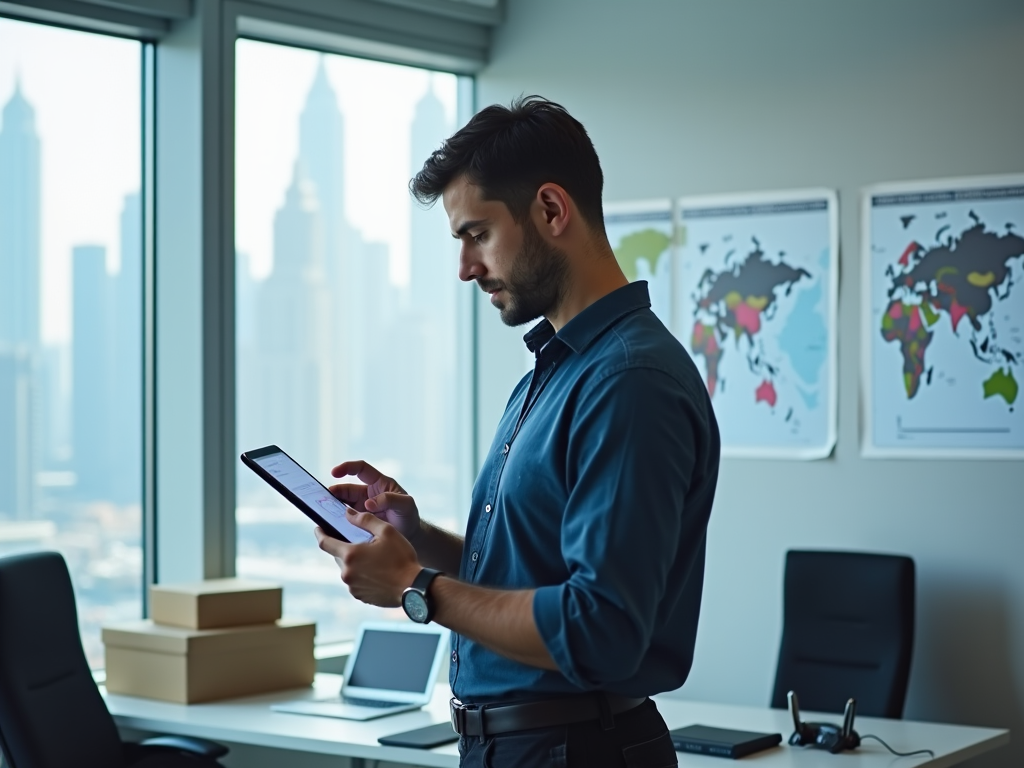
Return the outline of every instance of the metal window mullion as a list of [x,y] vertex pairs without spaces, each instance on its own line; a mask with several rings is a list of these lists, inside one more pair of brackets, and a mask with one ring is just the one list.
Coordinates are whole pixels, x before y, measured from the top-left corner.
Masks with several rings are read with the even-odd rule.
[[234,20],[223,0],[203,0],[192,18],[177,22],[157,47],[156,176],[155,332],[156,336],[156,444],[155,459],[157,579],[183,581],[234,575],[235,566],[234,407],[233,122]]
[[142,113],[141,117],[142,137],[142,273],[143,277],[142,358],[143,365],[142,376],[142,477],[143,617],[149,617],[148,597],[149,586],[157,582],[156,497],[156,426],[155,409],[156,401],[155,262],[155,207],[154,202],[155,180],[155,52],[152,44],[143,44],[142,49]]

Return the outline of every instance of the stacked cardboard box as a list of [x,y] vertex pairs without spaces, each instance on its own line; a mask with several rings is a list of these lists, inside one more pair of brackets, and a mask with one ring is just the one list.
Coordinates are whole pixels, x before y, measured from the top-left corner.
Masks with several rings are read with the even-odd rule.
[[238,579],[217,579],[189,584],[152,586],[150,592],[150,619],[103,627],[106,661],[106,685],[108,692],[160,699],[185,704],[204,702],[309,685],[314,680],[315,664],[313,649],[315,623],[282,619],[282,587]]

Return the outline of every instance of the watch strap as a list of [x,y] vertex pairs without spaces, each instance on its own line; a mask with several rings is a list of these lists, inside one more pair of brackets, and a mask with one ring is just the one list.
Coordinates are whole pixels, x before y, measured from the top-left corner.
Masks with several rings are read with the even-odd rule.
[[410,587],[422,593],[424,596],[429,598],[427,593],[431,583],[437,576],[442,575],[442,571],[436,569],[426,568],[422,568]]

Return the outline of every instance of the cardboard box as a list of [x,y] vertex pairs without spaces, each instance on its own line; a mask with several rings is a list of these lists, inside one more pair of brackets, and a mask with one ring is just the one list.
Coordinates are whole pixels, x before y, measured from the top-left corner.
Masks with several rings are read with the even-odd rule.
[[149,619],[102,628],[106,662],[106,687],[109,692],[190,704],[310,685],[315,673],[314,645],[315,623],[284,620],[275,623],[213,630],[195,630],[158,625]]
[[193,629],[212,629],[274,622],[282,617],[282,588],[276,585],[234,578],[224,578],[184,584],[154,585],[150,587],[150,614],[155,623]]

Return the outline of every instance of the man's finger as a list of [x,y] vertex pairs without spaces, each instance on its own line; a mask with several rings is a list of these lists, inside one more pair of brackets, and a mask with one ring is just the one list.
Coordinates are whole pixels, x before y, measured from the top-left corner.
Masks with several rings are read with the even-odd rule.
[[320,548],[324,551],[337,558],[343,557],[347,551],[349,547],[353,545],[327,535],[320,527],[315,527],[314,532]]
[[348,507],[346,512],[350,521],[355,525],[377,536],[390,526],[388,523],[380,519],[374,515],[366,512],[360,512]]
[[416,509],[415,502],[412,496],[403,493],[385,492],[373,497],[367,498],[364,503],[365,508],[370,512],[381,512],[390,509],[405,514],[412,514]]
[[368,496],[368,490],[366,485],[358,484],[335,484],[328,488],[332,495],[347,504],[355,506],[366,501]]
[[362,482],[368,485],[379,480],[383,475],[373,466],[362,460],[356,460],[342,463],[333,468],[331,473],[333,477],[339,478],[347,476],[356,476]]

